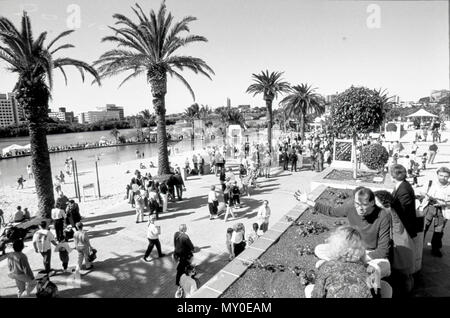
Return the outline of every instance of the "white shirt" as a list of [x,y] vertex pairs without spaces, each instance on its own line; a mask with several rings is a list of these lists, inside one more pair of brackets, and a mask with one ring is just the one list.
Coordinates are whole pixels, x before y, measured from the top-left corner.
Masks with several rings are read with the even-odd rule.
[[45,252],[51,249],[51,241],[55,240],[53,233],[49,230],[40,229],[34,233],[32,241],[34,245],[34,243],[36,243],[38,251],[41,252]]
[[212,202],[217,201],[217,193],[214,191],[210,191],[208,194],[208,203],[214,203]]
[[238,232],[234,231],[233,232],[231,238],[231,243],[237,244],[241,243],[244,239],[244,233],[241,231]]
[[64,210],[57,208],[53,208],[51,211],[51,216],[53,220],[56,220],[65,218],[65,214]]
[[270,207],[268,205],[267,207],[263,205],[259,208],[258,213],[258,217],[261,221],[266,223],[269,222],[269,218],[271,213]]
[[159,231],[157,227],[154,223],[149,223],[147,231],[147,238],[150,239],[158,239],[159,235]]
[[189,297],[198,289],[195,280],[189,276],[188,276],[185,274],[183,274],[180,278],[180,279],[179,283],[183,290],[184,290],[185,296],[187,298]]
[[[439,183],[439,181],[433,183],[428,192],[428,195],[436,199],[446,201],[447,204],[449,200],[450,202],[450,186],[449,182],[448,184],[444,186]],[[448,204],[444,207],[442,207],[442,212],[444,213],[449,211],[450,209],[450,204]]]

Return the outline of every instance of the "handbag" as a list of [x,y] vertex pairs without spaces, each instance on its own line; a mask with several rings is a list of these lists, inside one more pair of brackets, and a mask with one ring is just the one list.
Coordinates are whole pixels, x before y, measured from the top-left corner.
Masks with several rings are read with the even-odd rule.
[[176,291],[175,294],[175,298],[185,298],[185,294],[183,288],[180,286],[179,286]]
[[96,256],[97,250],[93,248],[92,248],[91,247],[90,252],[88,257],[88,261],[91,262],[92,262],[98,257]]

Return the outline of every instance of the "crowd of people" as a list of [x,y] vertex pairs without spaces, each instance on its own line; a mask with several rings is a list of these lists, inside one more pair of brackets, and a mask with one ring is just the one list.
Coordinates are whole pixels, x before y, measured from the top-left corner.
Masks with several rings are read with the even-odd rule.
[[[424,162],[418,151],[417,141],[413,143],[410,154],[403,155],[401,143],[385,143],[381,135],[378,140],[362,137],[357,149],[375,141],[386,145],[390,158],[387,168],[396,184],[393,191],[373,191],[366,187],[356,187],[351,202],[336,208],[323,203],[310,201],[305,193],[296,193],[296,199],[315,208],[318,213],[334,217],[346,217],[349,225],[338,227],[324,244],[317,245],[314,252],[318,259],[316,266],[318,274],[314,285],[309,285],[305,291],[306,297],[400,297],[409,295],[414,285],[414,274],[420,270],[417,260],[422,253],[424,237],[429,228],[433,227],[432,256],[441,257],[443,231],[450,214],[450,169],[442,167],[437,170],[437,182],[429,183],[423,197],[417,196],[411,184],[417,186],[420,170],[433,163],[438,148],[434,141]],[[166,256],[160,244],[161,227],[158,223],[161,214],[167,213],[170,202],[181,201],[186,187],[185,182],[190,176],[214,173],[219,182],[208,186],[207,202],[210,221],[223,217],[224,221],[237,218],[236,212],[251,198],[251,189],[258,188],[258,178],[271,178],[272,167],[277,164],[293,172],[303,169],[309,157],[311,170],[321,172],[326,164],[331,165],[334,136],[324,133],[311,134],[303,140],[296,132],[281,135],[272,149],[266,144],[246,141],[239,145],[210,146],[186,158],[184,167],[172,166],[170,175],[163,179],[153,177],[148,171],[144,174],[136,170],[125,190],[125,197],[136,212],[136,223],[147,223],[146,235],[148,245],[142,259],[149,263],[155,246],[158,258]],[[75,249],[78,254],[78,264],[76,270],[91,270],[95,251],[90,242],[88,232],[84,230],[78,205],[65,196],[60,186],[64,181],[64,172],[56,177],[60,184],[55,186],[58,197],[51,215],[55,235],[49,228],[49,224],[43,220],[33,238],[34,251],[42,255],[45,273],[51,273],[50,263],[52,248],[59,253],[63,271],[67,271],[70,252]],[[177,288],[176,297],[189,297],[200,287],[193,258],[196,248],[188,234],[186,224],[181,224],[173,239],[173,256],[176,263],[175,284]],[[234,259],[268,230],[271,210],[268,200],[263,200],[258,208],[255,221],[247,235],[244,223],[238,222],[226,229],[225,245],[229,260]],[[16,282],[19,297],[33,289],[35,279],[23,250],[23,244],[13,242],[14,252],[7,258],[11,275]],[[226,158],[237,159],[239,164],[237,174],[227,162]],[[65,167],[67,176],[72,172],[71,161],[67,159]],[[72,238],[74,243],[73,248],[68,244]],[[141,170],[147,168],[141,163]]]
[[[311,206],[319,213],[335,217],[346,217],[350,226],[338,228],[330,237],[327,243],[316,246],[315,255],[321,260],[316,264],[318,275],[315,286],[309,286],[306,292],[308,297],[372,297],[375,293],[381,297],[404,297],[410,295],[414,285],[414,276],[421,268],[421,260],[425,236],[430,227],[434,227],[431,242],[431,254],[436,257],[442,257],[442,239],[446,223],[450,216],[450,169],[444,166],[437,169],[437,182],[430,182],[423,195],[417,194],[407,179],[407,168],[398,163],[388,167],[395,184],[393,191],[379,190],[374,192],[367,187],[358,187],[353,191],[354,199],[339,207],[332,207],[322,202],[311,202],[305,193],[297,192],[296,196],[298,200]],[[375,285],[365,285],[371,271],[376,273],[377,281]]]

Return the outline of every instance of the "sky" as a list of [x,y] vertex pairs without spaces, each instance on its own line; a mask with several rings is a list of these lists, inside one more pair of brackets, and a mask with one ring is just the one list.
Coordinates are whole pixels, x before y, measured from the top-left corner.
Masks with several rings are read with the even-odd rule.
[[[215,72],[212,80],[185,70],[183,74],[196,94],[195,102],[215,108],[226,104],[226,99],[230,97],[232,106],[247,104],[254,106],[265,106],[261,95],[254,96],[244,93],[252,82],[252,74],[267,70],[284,72],[283,79],[295,86],[303,82],[317,88],[316,92],[325,95],[341,92],[353,85],[387,90],[388,95],[398,95],[402,101],[415,101],[430,94],[432,89],[449,89],[449,1],[355,1],[269,0],[166,0],[167,9],[179,20],[188,15],[198,19],[190,24],[190,33],[205,36],[209,41],[191,44],[176,53],[202,58]],[[138,1],[146,13],[160,8],[161,0],[77,0],[46,0],[36,1],[0,0],[0,14],[19,26],[22,10],[28,11],[35,34],[47,31],[49,40],[71,27],[76,31],[59,43],[71,43],[77,47],[56,53],[56,57],[68,56],[91,63],[112,46],[100,41],[114,32],[106,27],[114,24],[113,14],[121,13],[136,21],[131,6]],[[150,87],[143,75],[118,88],[127,73],[103,80],[102,86],[92,85],[90,77],[83,83],[77,71],[67,67],[68,83],[67,87],[60,72],[55,69],[55,81],[50,108],[65,107],[76,114],[110,104],[116,104],[125,108],[125,115],[136,114],[146,108],[152,109],[152,99]],[[182,112],[194,102],[188,90],[177,80],[169,77],[166,104],[167,114]],[[17,75],[6,72],[6,63],[0,62],[0,93],[10,92],[17,81]],[[274,108],[278,107],[279,99],[274,101]]]

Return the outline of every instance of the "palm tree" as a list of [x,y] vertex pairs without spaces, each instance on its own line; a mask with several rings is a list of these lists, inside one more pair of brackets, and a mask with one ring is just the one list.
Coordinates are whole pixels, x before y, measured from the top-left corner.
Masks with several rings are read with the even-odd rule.
[[152,123],[153,125],[155,121],[156,123],[156,116],[153,112],[152,114],[147,108],[139,113],[144,120],[146,121],[147,125],[147,127],[150,127]]
[[289,84],[281,79],[283,72],[273,72],[269,74],[268,70],[261,72],[261,74],[252,74],[255,83],[251,85],[247,88],[246,93],[253,93],[253,97],[259,94],[263,94],[263,98],[266,103],[267,110],[268,128],[267,126],[268,133],[268,137],[269,151],[272,152],[272,124],[273,122],[272,105],[273,100],[278,97],[278,93],[283,93],[288,91],[290,87]]
[[35,176],[35,185],[38,198],[38,213],[43,217],[48,217],[54,205],[54,201],[52,177],[46,134],[47,134],[48,105],[53,85],[53,69],[60,69],[67,85],[67,77],[64,70],[64,66],[75,66],[79,71],[84,82],[84,71],[90,73],[100,86],[100,79],[96,71],[91,66],[84,62],[66,57],[60,58],[54,58],[55,53],[60,50],[75,47],[71,44],[66,44],[53,48],[54,44],[63,37],[71,34],[73,30],[62,32],[45,47],[44,43],[48,32],[43,32],[35,40],[32,33],[31,22],[25,11],[22,16],[21,33],[6,17],[0,17],[0,39],[5,45],[0,47],[0,59],[8,64],[8,70],[18,74],[18,80],[13,90],[18,103],[23,108],[30,135],[32,169]]
[[200,119],[200,109],[198,104],[194,103],[186,109],[183,115],[183,118],[191,124],[192,131],[191,134],[191,140],[192,150],[195,150],[194,141],[195,135],[195,131],[194,124],[196,119]]
[[222,109],[221,115],[222,123],[226,124],[226,128],[230,125],[239,125],[244,128],[246,128],[246,124],[245,119],[241,112],[236,108],[228,108],[228,107],[223,110]]
[[166,109],[165,102],[165,96],[167,92],[167,74],[180,80],[187,87],[195,102],[195,96],[191,87],[184,77],[177,71],[188,69],[197,74],[202,74],[211,79],[210,74],[214,74],[213,70],[201,59],[196,57],[175,55],[175,51],[195,42],[208,42],[204,36],[190,35],[183,37],[179,33],[189,32],[189,23],[195,21],[195,17],[188,16],[177,22],[173,23],[173,15],[169,12],[166,16],[166,6],[163,0],[157,15],[152,9],[148,17],[138,4],[132,9],[139,20],[137,24],[122,14],[114,14],[117,27],[110,27],[116,35],[104,37],[101,42],[112,42],[119,47],[108,51],[95,62],[102,78],[110,77],[123,72],[132,71],[122,82],[119,87],[127,81],[144,73],[151,87],[153,106],[157,117],[158,147],[158,175],[166,174],[170,172],[169,168],[165,118]]
[[291,117],[293,115],[300,120],[300,129],[302,141],[304,139],[306,122],[305,124],[306,115],[313,113],[320,115],[324,113],[325,109],[323,104],[319,95],[314,93],[315,89],[316,88],[312,88],[306,84],[301,84],[292,87],[289,91],[289,93],[279,104],[285,109],[287,117]]

